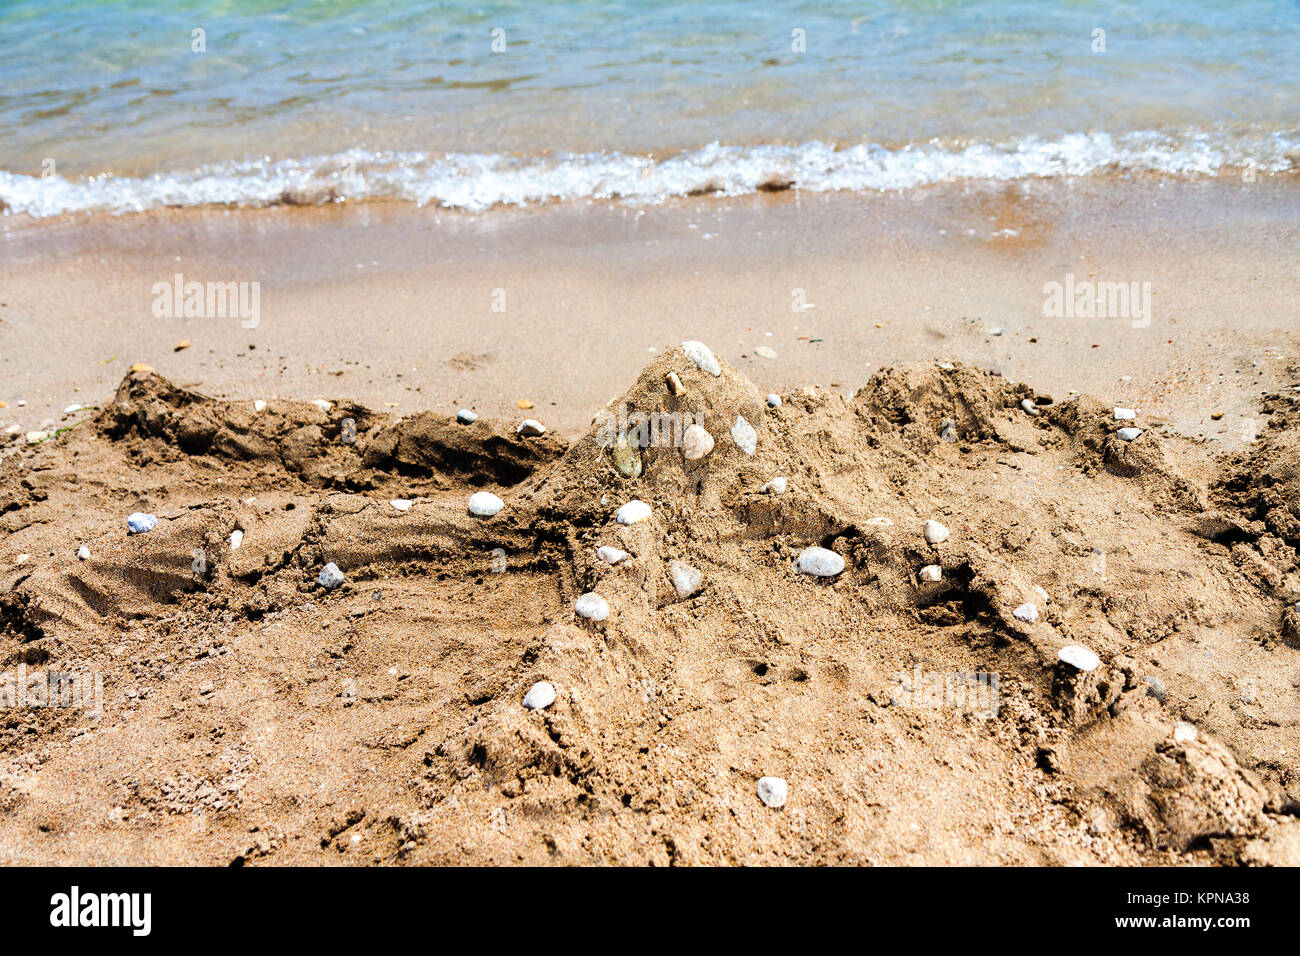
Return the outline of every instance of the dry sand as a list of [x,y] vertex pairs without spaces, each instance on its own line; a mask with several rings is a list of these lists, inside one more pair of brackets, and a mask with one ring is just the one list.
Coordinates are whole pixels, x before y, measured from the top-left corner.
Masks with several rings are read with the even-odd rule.
[[[496,246],[430,263],[396,261],[376,276],[329,277],[357,240],[419,260],[409,210],[315,212],[310,233],[285,210],[148,220],[154,230],[178,229],[226,265],[240,256],[286,276],[253,339],[228,323],[207,333],[137,317],[165,246],[137,220],[8,236],[2,366],[30,403],[0,411],[3,422],[75,401],[104,406],[48,442],[5,445],[0,473],[0,656],[7,671],[103,673],[104,713],[32,708],[0,711],[0,861],[19,863],[978,863],[1187,864],[1300,863],[1300,566],[1300,428],[1291,193],[1218,192],[1213,207],[1185,194],[1174,214],[1126,219],[1122,184],[1108,213],[1057,195],[1053,237],[955,240],[890,201],[825,200],[811,218],[788,197],[713,208],[727,224],[759,224],[767,235],[713,243],[676,229],[702,209],[548,211],[583,221],[541,250],[537,213],[459,222],[460,238]],[[1180,306],[1147,328],[1041,319],[1041,285],[1070,269],[1153,281]],[[709,457],[689,463],[674,446],[646,448],[640,478],[622,478],[589,422],[611,394],[628,410],[699,415],[716,442]],[[929,680],[996,674],[996,710],[922,695]],[[813,544],[839,552],[846,570],[826,581],[797,573],[793,560]],[[485,301],[500,274],[542,305],[492,318]],[[696,368],[676,344],[683,336],[708,340],[722,361],[717,378]],[[112,399],[105,350],[171,374],[128,373]],[[554,430],[539,439],[515,435],[521,395]],[[681,599],[668,582],[675,560],[703,571],[703,588]],[[764,774],[790,782],[786,807],[770,810],[755,795]],[[611,605],[605,622],[575,618],[573,600],[595,590]],[[1101,666],[1083,675],[1057,660],[1067,644],[1094,650]],[[495,518],[470,517],[465,500],[485,488],[507,503]],[[1137,441],[1118,439],[1115,400],[1139,408]],[[652,505],[649,521],[622,528],[613,513],[632,497]],[[532,713],[520,701],[536,680],[556,686],[555,704]],[[821,217],[824,228],[785,249],[779,227]],[[789,284],[806,274],[810,292],[817,309],[792,316]],[[738,414],[756,427],[757,451],[746,456],[729,434]],[[158,528],[130,537],[124,520],[134,510],[157,514]],[[327,561],[348,579],[331,593],[314,582]],[[935,547],[920,532],[931,517],[953,532]],[[593,553],[607,543],[632,555],[611,567]],[[982,207],[949,199],[949,227]],[[471,427],[449,417],[463,403],[486,413]],[[758,491],[777,474],[790,481],[784,496]],[[481,321],[455,310],[483,293]],[[863,270],[851,256],[869,248],[882,258]],[[943,566],[938,584],[917,580],[927,564]],[[1034,624],[1012,616],[1027,601],[1039,610]],[[428,248],[454,246],[430,226]],[[1187,226],[1219,216],[1214,234]]]

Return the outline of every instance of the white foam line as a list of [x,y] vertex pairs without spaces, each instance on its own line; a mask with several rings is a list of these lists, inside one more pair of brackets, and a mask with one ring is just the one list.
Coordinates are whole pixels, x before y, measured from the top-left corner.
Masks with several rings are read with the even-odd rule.
[[90,209],[125,214],[154,208],[222,205],[263,206],[288,201],[307,204],[383,198],[476,211],[499,205],[523,205],[588,198],[650,203],[703,192],[737,197],[777,183],[812,192],[898,190],[942,182],[1082,176],[1113,169],[1181,175],[1212,175],[1227,167],[1252,167],[1262,174],[1294,168],[1300,142],[1294,133],[1268,133],[1249,138],[1193,131],[1176,135],[1155,132],[1070,134],[1050,141],[1031,136],[1011,144],[972,144],[953,148],[931,143],[892,149],[869,143],[842,149],[817,141],[795,146],[731,146],[714,144],[661,159],[609,152],[519,158],[504,155],[350,151],[333,156],[224,163],[189,171],[136,178],[104,174],[80,182],[0,172],[0,197],[9,213],[41,218]]

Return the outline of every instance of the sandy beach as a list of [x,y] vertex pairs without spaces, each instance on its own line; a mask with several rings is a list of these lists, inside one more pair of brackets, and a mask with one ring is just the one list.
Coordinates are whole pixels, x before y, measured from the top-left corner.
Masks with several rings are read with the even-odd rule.
[[[458,863],[1294,864],[1297,859],[1298,640],[1297,350],[1294,183],[1116,181],[936,189],[913,195],[691,199],[643,210],[609,203],[477,217],[390,205],[162,213],[7,230],[0,329],[4,426],[0,594],[5,665],[39,684],[52,673],[100,675],[103,707],[9,710],[0,778],[0,859],[7,863],[396,864]],[[155,317],[150,290],[176,272],[261,282],[260,320]],[[602,411],[698,415],[713,450],[693,461],[676,445],[643,448],[630,478],[598,437]],[[1151,319],[1045,317],[1043,286],[1067,275],[1152,284]],[[801,553],[816,546],[840,554],[845,568],[826,580],[798,571]],[[760,776],[787,780],[788,801],[776,812],[754,796]],[[720,361],[717,377],[682,352],[682,340],[705,341]],[[505,503],[493,518],[466,513],[468,495],[486,489]],[[593,622],[573,612],[584,592],[602,596],[609,616]],[[538,681],[555,688],[555,703],[533,712],[519,703]],[[614,513],[633,498],[649,503],[651,518],[623,527]],[[159,518],[144,536],[127,533],[132,511]],[[733,431],[738,416],[755,427],[752,455]],[[700,573],[697,588],[673,589],[682,564]],[[345,576],[335,591],[316,581],[328,562]],[[547,426],[541,438],[516,433],[525,416]],[[951,537],[927,543],[925,521],[941,522]]]

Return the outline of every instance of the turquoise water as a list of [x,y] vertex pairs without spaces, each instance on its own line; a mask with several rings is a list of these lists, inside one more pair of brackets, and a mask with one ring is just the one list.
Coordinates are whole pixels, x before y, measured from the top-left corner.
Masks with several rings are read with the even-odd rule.
[[[947,179],[1089,174],[1118,167],[1198,175],[1239,164],[1286,171],[1300,154],[1300,5],[1282,0],[1076,3],[1050,0],[964,2],[510,2],[213,2],[179,5],[149,0],[110,3],[21,1],[0,5],[0,198],[13,210],[41,216],[79,208],[135,209],[152,205],[277,201],[288,191],[303,201],[384,196],[472,208],[587,196],[619,196],[648,201],[687,191],[743,192],[778,183],[811,189],[901,188]],[[204,51],[193,50],[195,29],[204,30]]]

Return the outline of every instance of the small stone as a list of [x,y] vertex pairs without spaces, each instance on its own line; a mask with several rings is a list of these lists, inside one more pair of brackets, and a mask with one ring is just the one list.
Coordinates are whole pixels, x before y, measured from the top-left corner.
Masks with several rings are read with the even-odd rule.
[[459,409],[456,414],[456,419],[461,424],[467,425],[472,424],[478,420],[479,416],[471,410],[467,409]]
[[541,681],[534,684],[525,695],[522,702],[524,707],[531,710],[539,710],[550,706],[556,700],[556,690],[549,682]]
[[127,523],[129,534],[142,534],[150,531],[158,525],[158,518],[151,514],[137,512],[130,514],[127,518]]
[[680,396],[686,393],[685,387],[676,372],[670,372],[666,377],[666,382],[671,393],[675,396]]
[[778,476],[762,486],[760,490],[763,493],[773,495],[784,495],[787,489],[787,479],[783,476]]
[[1117,434],[1120,439],[1127,442],[1131,442],[1137,438],[1142,434],[1142,430],[1135,427],[1126,427],[1118,429]]
[[413,503],[412,500],[404,499],[393,499],[389,501],[392,507],[400,512],[405,512],[410,509]]
[[985,330],[987,334],[997,337],[1003,335],[1005,331],[1004,327],[997,326],[999,327],[992,327]]
[[15,565],[21,565],[26,563],[29,559],[30,555],[26,553],[20,553],[15,560]]
[[1027,398],[1020,401],[1020,407],[1027,413],[1032,416],[1038,416],[1040,412],[1031,399]]
[[254,411],[257,413],[264,411],[267,407],[267,402],[258,398],[253,404]]
[[153,371],[152,367],[143,363],[136,363],[129,366],[129,371],[133,373],[147,373]]
[[753,427],[742,416],[738,416],[730,431],[733,441],[744,453],[752,456],[756,451],[757,435]]
[[524,437],[534,437],[544,435],[547,428],[535,419],[526,419],[517,426],[516,435]]
[[230,543],[231,550],[237,550],[242,544],[244,533],[241,529],[235,529],[231,534],[229,541]]
[[671,564],[669,572],[673,587],[679,598],[687,598],[699,591],[703,584],[703,575],[699,570],[682,562],[678,561]]
[[611,453],[616,470],[626,478],[639,478],[643,471],[643,460],[639,449],[629,444],[625,435],[620,435]]
[[76,552],[76,556],[79,560],[83,561],[87,560],[91,557],[91,553],[88,547],[83,545],[78,548]]
[[182,339],[173,346],[173,351],[178,352],[190,348],[191,344],[190,340],[186,339]]
[[950,532],[948,528],[936,520],[930,519],[925,522],[923,535],[926,541],[932,545],[941,543],[947,540],[950,536]]
[[796,567],[803,573],[820,577],[832,577],[841,573],[845,567],[845,562],[842,556],[831,550],[819,547],[809,547],[800,553],[796,561]]
[[765,776],[759,779],[757,785],[757,795],[764,804],[770,808],[779,809],[785,805],[788,797],[788,785],[784,778]]
[[618,524],[628,526],[633,525],[650,517],[652,512],[648,504],[638,499],[633,499],[620,507],[616,514],[616,520]]
[[1082,672],[1092,672],[1100,666],[1100,658],[1092,650],[1076,645],[1068,645],[1058,650],[1058,659],[1073,668]]
[[612,546],[601,546],[596,549],[597,558],[611,565],[616,565],[629,557],[628,553]]
[[205,696],[213,694],[215,690],[215,684],[211,681],[205,681],[200,684],[199,691],[200,695]]
[[1146,695],[1154,698],[1158,701],[1163,702],[1167,695],[1167,690],[1163,682],[1157,677],[1153,675],[1144,675],[1141,681],[1147,685]]
[[768,359],[777,359],[777,353],[772,348],[765,346],[756,346],[754,352],[759,356]]
[[683,351],[696,367],[716,377],[721,375],[721,370],[719,362],[709,348],[701,342],[694,340],[682,341]]
[[894,523],[891,519],[884,517],[873,517],[866,520],[864,524],[874,527],[892,527]]
[[782,404],[781,396],[775,393],[769,393],[766,398],[766,403],[769,408],[779,408]]
[[327,412],[331,410],[333,406],[332,402],[322,399],[313,400],[312,404],[324,411]]
[[343,419],[340,423],[340,440],[346,444],[355,444],[357,439],[356,422],[354,418],[349,417]]
[[698,424],[693,424],[685,430],[682,439],[682,446],[683,456],[689,460],[697,460],[706,456],[713,450],[715,443],[713,438],[708,431]]
[[81,404],[73,403],[65,408],[63,413],[66,415],[74,414],[84,408]]
[[1133,409],[1116,406],[1113,412],[1115,420],[1132,420],[1136,418],[1136,411]]
[[333,590],[340,586],[344,583],[345,577],[335,563],[331,562],[323,567],[318,576],[317,581],[321,586],[328,590]]
[[955,422],[951,419],[945,419],[941,422],[940,429],[940,441],[948,443],[953,443],[957,442],[959,438]]
[[519,399],[517,402],[517,407],[522,410],[527,410],[535,407],[534,403],[530,400],[526,399]]
[[932,583],[940,581],[942,577],[942,568],[938,565],[929,565],[924,567],[919,571],[918,576],[921,581]]
[[1224,416],[1225,413],[1221,411],[1215,411],[1210,416],[1212,420],[1217,421],[1221,420]]
[[489,517],[495,515],[503,509],[505,503],[497,496],[489,492],[481,491],[471,495],[468,501],[468,509],[471,514],[482,517]]
[[609,607],[607,601],[598,594],[590,591],[582,595],[575,601],[574,610],[579,616],[596,621],[604,621],[609,615]]
[[1197,741],[1198,733],[1196,727],[1189,723],[1180,721],[1175,724],[1173,732],[1173,738],[1175,743],[1184,744],[1189,744]]
[[1037,621],[1039,614],[1037,607],[1031,603],[1026,603],[1017,607],[1013,612],[1013,617],[1021,622],[1031,624]]
[[25,438],[28,444],[34,444],[39,443],[47,439],[49,436],[46,431],[34,430],[26,433]]

